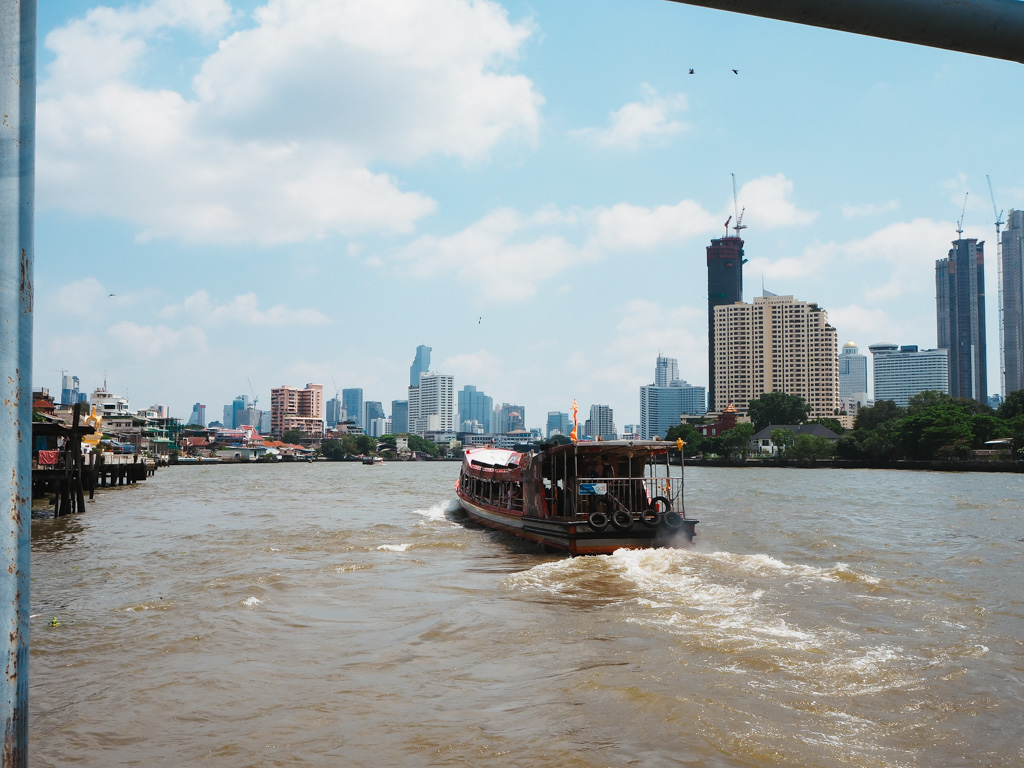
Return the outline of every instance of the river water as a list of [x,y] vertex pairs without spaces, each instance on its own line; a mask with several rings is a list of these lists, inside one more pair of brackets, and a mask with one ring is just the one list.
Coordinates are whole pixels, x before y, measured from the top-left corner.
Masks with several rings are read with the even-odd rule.
[[511,538],[466,524],[453,502],[458,463],[318,464],[168,467],[137,487],[99,492],[82,516],[32,522],[30,764],[34,766],[562,766],[576,768],[607,766],[1020,766],[1024,761],[1024,476],[842,470],[687,469],[688,513],[701,519],[693,549],[626,552],[576,559],[546,555]]

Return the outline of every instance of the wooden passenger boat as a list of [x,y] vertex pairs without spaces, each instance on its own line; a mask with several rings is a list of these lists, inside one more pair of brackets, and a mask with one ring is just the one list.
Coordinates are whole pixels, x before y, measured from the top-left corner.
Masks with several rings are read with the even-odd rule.
[[685,515],[682,472],[673,475],[669,463],[669,449],[676,446],[671,442],[622,440],[546,446],[530,452],[493,448],[467,449],[456,489],[461,505],[469,517],[478,523],[542,545],[546,549],[577,554],[609,554],[617,549],[684,546],[693,542],[697,520]]

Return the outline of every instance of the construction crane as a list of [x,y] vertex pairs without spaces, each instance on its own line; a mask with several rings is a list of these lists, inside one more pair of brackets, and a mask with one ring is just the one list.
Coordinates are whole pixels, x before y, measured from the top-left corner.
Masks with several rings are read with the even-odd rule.
[[1003,286],[1001,235],[1001,227],[1003,223],[1003,212],[997,209],[990,177],[986,175],[995,218],[996,238],[996,246],[997,250],[996,257],[997,263],[999,336],[1000,358],[1000,374],[1001,396],[1005,398],[1005,360]]
[[746,208],[739,209],[738,204],[738,199],[735,173],[731,174],[732,179],[734,206],[734,211],[736,219],[736,223],[733,227],[736,233],[736,238],[740,237],[740,231],[748,227],[741,222]]
[[965,215],[966,206],[967,198],[969,193],[965,192],[964,202],[963,204],[962,213],[957,225],[957,229],[958,239],[962,239],[963,228],[963,222]]
[[258,402],[258,397],[255,392],[253,386],[249,377],[247,377],[247,381],[250,387],[250,390],[253,395],[252,406],[255,410]]

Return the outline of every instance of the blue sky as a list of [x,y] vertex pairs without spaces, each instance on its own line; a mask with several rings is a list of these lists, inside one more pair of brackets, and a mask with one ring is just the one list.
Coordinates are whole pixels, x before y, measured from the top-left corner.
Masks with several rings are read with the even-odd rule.
[[946,255],[965,201],[964,236],[986,240],[990,391],[1000,391],[994,215],[985,174],[1001,209],[1024,208],[1023,69],[1017,64],[653,0],[271,0],[161,0],[104,4],[66,0],[40,4],[34,384],[59,391],[61,370],[129,396],[135,408],[164,403],[180,418],[199,400],[216,419],[222,405],[253,387],[265,408],[274,385],[362,387],[366,400],[403,400],[416,345],[433,347],[432,368],[526,409],[528,426],[543,426],[547,411],[609,404],[619,428],[639,421],[639,386],[652,382],[657,353],[678,358],[682,378],[707,385],[705,247],[733,211],[731,172],[736,174],[746,244],[745,299],[766,289],[823,305],[842,342],[935,345],[934,260]]

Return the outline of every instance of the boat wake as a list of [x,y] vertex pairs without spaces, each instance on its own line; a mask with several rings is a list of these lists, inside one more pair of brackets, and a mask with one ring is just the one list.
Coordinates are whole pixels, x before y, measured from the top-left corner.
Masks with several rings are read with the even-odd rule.
[[[871,599],[870,593],[880,588],[879,580],[839,564],[824,568],[783,562],[768,555],[659,549],[655,550],[620,550],[609,556],[567,559],[544,563],[508,577],[503,586],[512,593],[540,601],[568,602],[579,607],[601,606],[618,610],[620,621],[656,632],[674,634],[690,653],[705,654],[705,662],[727,671],[734,668],[767,670],[785,668],[799,681],[795,686],[813,688],[820,679],[832,679],[834,686],[862,691],[875,685],[886,687],[902,684],[902,675],[891,676],[881,671],[901,658],[904,649],[878,642],[878,636],[862,637],[854,627],[834,620],[835,605],[847,602],[854,604]],[[799,612],[792,611],[793,599],[802,601]]]
[[425,519],[419,524],[446,523],[451,523],[447,515],[462,508],[456,496],[434,504],[426,509],[416,509],[412,511],[416,514],[420,515]]

